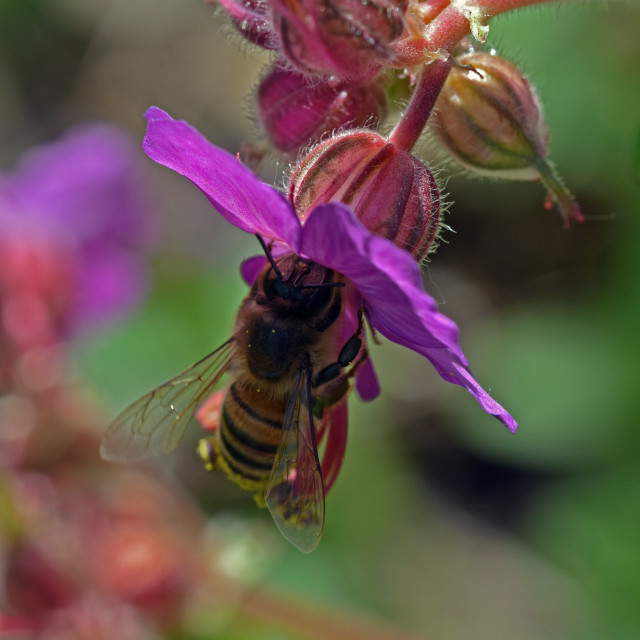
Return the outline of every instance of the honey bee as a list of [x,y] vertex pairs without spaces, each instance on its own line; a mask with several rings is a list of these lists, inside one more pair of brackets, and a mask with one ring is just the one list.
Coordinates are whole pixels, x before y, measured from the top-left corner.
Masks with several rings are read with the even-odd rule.
[[108,428],[101,446],[101,457],[114,461],[130,461],[173,450],[179,443],[195,411],[210,395],[225,373],[229,374],[230,382],[225,388],[218,426],[214,435],[201,441],[199,451],[209,468],[219,467],[239,486],[254,493],[257,503],[267,507],[282,534],[301,551],[308,553],[318,545],[324,526],[324,486],[315,433],[326,428],[327,408],[343,400],[351,387],[349,379],[367,356],[363,335],[363,310],[359,315],[358,329],[335,355],[340,340],[343,278],[330,269],[291,254],[275,260],[262,238],[258,236],[268,260],[238,312],[232,337],[218,349],[185,371],[150,392],[125,409]]

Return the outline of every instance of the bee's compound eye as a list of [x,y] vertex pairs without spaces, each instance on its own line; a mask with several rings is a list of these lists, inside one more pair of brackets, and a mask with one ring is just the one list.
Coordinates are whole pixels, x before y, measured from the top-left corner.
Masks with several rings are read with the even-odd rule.
[[197,446],[197,451],[204,464],[206,471],[213,472],[217,467],[218,454],[214,437],[208,437],[200,440]]

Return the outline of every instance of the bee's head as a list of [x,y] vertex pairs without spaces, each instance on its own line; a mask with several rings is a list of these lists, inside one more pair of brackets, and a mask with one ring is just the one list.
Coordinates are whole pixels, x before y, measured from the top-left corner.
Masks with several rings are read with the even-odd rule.
[[344,286],[343,282],[336,280],[335,274],[332,270],[293,254],[274,259],[262,238],[258,236],[269,262],[259,278],[256,300],[259,305],[283,302],[290,311],[312,316],[321,313],[330,303],[334,299],[335,288]]

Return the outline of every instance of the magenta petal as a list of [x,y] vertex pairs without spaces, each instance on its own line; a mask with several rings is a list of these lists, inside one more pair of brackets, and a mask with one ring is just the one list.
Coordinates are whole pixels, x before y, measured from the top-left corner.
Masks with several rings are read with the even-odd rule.
[[359,367],[356,376],[356,389],[362,400],[366,401],[370,401],[376,398],[380,393],[380,385],[372,362],[370,358],[367,358]]
[[259,255],[246,259],[241,263],[240,272],[243,279],[249,286],[252,286],[267,262],[267,258],[263,255]]
[[414,336],[419,335],[427,348],[450,348],[466,365],[466,360],[458,344],[458,329],[454,322],[439,312],[435,301],[424,292],[419,269],[414,259],[405,251],[397,247],[391,242],[366,230],[356,218],[349,207],[338,202],[317,206],[308,217],[303,232],[302,253],[311,259],[341,273],[351,280],[366,301],[372,323],[383,332],[394,332],[398,337],[398,342],[407,346],[414,341]]
[[[266,264],[267,260],[266,256],[262,254],[247,259],[242,262],[240,269],[241,275],[243,279],[249,286],[253,285],[259,274]],[[291,249],[285,244],[281,242],[275,242],[270,244],[270,251],[273,258],[277,259],[280,257],[291,253]]]
[[[358,314],[362,304],[362,296],[350,282],[343,290],[343,312],[342,345],[346,343],[356,331],[358,327]],[[366,360],[358,364],[358,368],[356,372],[356,389],[361,398],[366,401],[370,401],[376,398],[380,393],[380,388],[373,364],[369,357]]]
[[17,170],[11,177],[11,189],[19,199],[19,205],[24,215],[53,233],[57,233],[78,244],[93,242],[131,246],[148,245],[152,234],[150,201],[145,176],[141,172],[139,150],[132,140],[117,127],[107,124],[96,124],[76,127],[57,141],[33,148],[23,156]]
[[283,195],[261,181],[234,156],[210,143],[195,129],[185,122],[175,120],[159,108],[152,107],[144,114],[149,123],[143,145],[144,150],[150,158],[186,177],[201,189],[217,210],[232,224],[249,233],[259,233],[266,238],[283,240],[296,252],[299,246],[300,223],[291,205]]
[[[506,425],[511,432],[515,432],[518,424],[507,411],[484,390],[475,379],[468,368],[459,361],[450,352],[443,350],[439,352],[432,352],[427,353],[419,348],[411,347],[428,358],[444,380],[465,387],[476,399],[485,412],[496,417]],[[393,340],[391,336],[387,337]]]
[[78,275],[75,294],[75,307],[72,311],[70,320],[74,327],[88,325],[100,325],[130,309],[145,295],[148,286],[146,270],[140,256],[132,251],[115,246],[103,246],[97,245],[85,248],[82,257],[82,269]]
[[[75,128],[56,141],[32,148],[22,157],[15,172],[0,175],[0,234],[11,234],[13,249],[33,256],[33,266],[22,268],[24,282],[38,289],[38,294],[46,297],[61,331],[60,337],[66,337],[92,324],[102,324],[132,307],[146,291],[146,275],[140,250],[150,244],[154,235],[150,218],[152,209],[145,176],[141,172],[139,149],[120,129],[108,124],[93,124]],[[62,264],[56,265],[55,255],[60,255]],[[58,293],[69,290],[68,296]]]
[[485,411],[495,416],[513,431],[517,425],[511,416],[480,387],[467,368],[467,362],[458,343],[458,332],[456,324],[438,311],[435,301],[423,290],[418,266],[410,255],[383,238],[372,234],[361,225],[349,208],[342,204],[332,203],[316,207],[308,217],[303,229],[302,252],[312,260],[336,270],[349,278],[363,296],[372,325],[386,337],[427,357],[446,381],[465,387],[478,401]]

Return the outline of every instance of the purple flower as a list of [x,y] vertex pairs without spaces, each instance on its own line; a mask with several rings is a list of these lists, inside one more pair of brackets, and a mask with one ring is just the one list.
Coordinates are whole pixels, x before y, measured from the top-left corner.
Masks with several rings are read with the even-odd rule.
[[[176,121],[160,109],[153,107],[145,114],[149,123],[143,147],[153,160],[182,174],[199,187],[216,209],[232,224],[243,230],[276,241],[279,252],[293,252],[343,274],[353,286],[345,297],[345,336],[353,333],[358,308],[365,304],[370,324],[387,338],[420,353],[429,359],[443,379],[466,388],[486,412],[497,417],[513,432],[518,424],[475,380],[458,343],[458,329],[455,323],[439,312],[435,301],[423,290],[419,268],[411,256],[388,240],[372,233],[362,226],[350,208],[340,203],[319,204],[307,215],[303,225],[291,205],[282,194],[262,182],[235,157],[209,143],[203,136],[184,121]],[[371,400],[379,391],[371,365],[358,370],[357,388],[363,398]],[[244,265],[243,275],[251,280],[264,260],[254,259]]]
[[0,244],[14,247],[32,245],[34,256],[43,245],[63,256],[67,267],[67,301],[61,321],[63,333],[108,319],[126,310],[139,300],[146,286],[146,275],[139,254],[140,248],[149,244],[149,198],[140,172],[135,147],[119,128],[105,124],[77,128],[58,141],[33,149],[25,155],[14,172],[0,175]]

